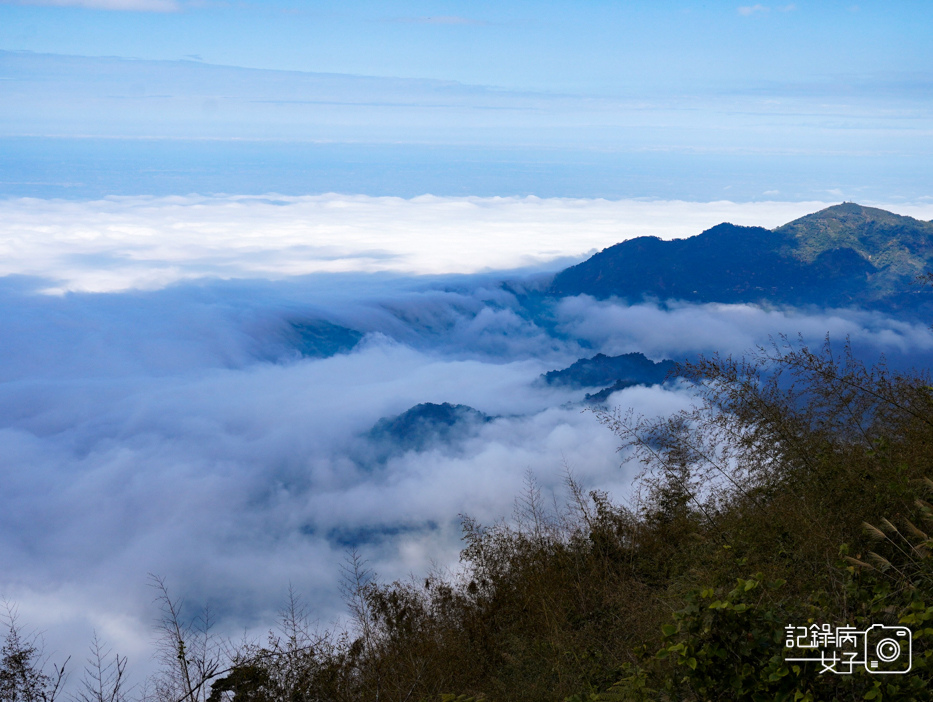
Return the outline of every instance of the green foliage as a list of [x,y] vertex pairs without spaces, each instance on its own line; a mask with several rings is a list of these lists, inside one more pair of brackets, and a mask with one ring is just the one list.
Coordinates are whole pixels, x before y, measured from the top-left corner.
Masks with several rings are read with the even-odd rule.
[[792,243],[790,249],[791,255],[808,262],[815,260],[822,253],[843,247],[850,248],[872,262],[880,271],[872,282],[874,288],[880,288],[887,292],[903,286],[910,278],[923,272],[930,262],[929,238],[933,231],[933,224],[874,208],[860,206],[854,203],[845,203],[803,217],[774,230],[778,233],[787,235]]
[[[842,545],[836,568],[845,573],[843,586],[848,617],[841,622],[831,600],[818,592],[807,602],[790,603],[780,595],[786,583],[782,580],[764,582],[761,573],[747,579],[739,578],[729,591],[702,588],[685,593],[684,606],[673,615],[674,623],[662,626],[665,643],[651,659],[646,655],[640,666],[602,693],[586,698],[594,701],[657,699],[684,700],[732,699],[741,700],[819,700],[824,699],[915,700],[930,699],[933,670],[933,541],[907,520],[915,538],[904,536],[891,522],[883,520],[892,537],[872,526],[871,532],[889,543],[890,558],[871,552],[878,568],[848,556],[849,548]],[[853,675],[823,674],[818,664],[786,662],[782,631],[786,624],[834,622],[864,630],[876,624],[907,624],[913,632],[911,671],[905,676],[870,675],[861,665]],[[929,509],[921,502],[922,515],[931,522]]]
[[208,702],[220,702],[225,699],[229,699],[233,702],[270,702],[277,699],[269,672],[263,666],[250,662],[236,667],[226,676],[213,684]]
[[[933,508],[919,500],[933,484],[923,478],[933,461],[933,395],[926,375],[903,376],[859,363],[847,349],[837,358],[828,344],[818,351],[779,345],[750,360],[706,359],[683,370],[696,385],[698,405],[690,411],[653,421],[603,412],[596,416],[620,436],[626,455],[643,463],[635,503],[621,507],[599,491],[587,494],[568,476],[569,499],[562,510],[548,509],[531,475],[511,521],[484,526],[465,516],[461,571],[453,577],[434,574],[419,582],[378,584],[355,556],[348,569],[347,597],[356,627],[340,636],[300,637],[242,653],[233,673],[216,685],[212,702],[257,700],[478,700],[600,702],[659,700],[917,700],[929,698],[933,629],[933,542],[916,524],[925,525]],[[914,630],[914,668],[905,676],[821,674],[818,664],[785,663],[784,626],[816,623],[865,628],[875,623],[905,623]]]
[[[762,575],[758,574],[753,578],[737,580],[737,585],[726,593],[718,593],[712,588],[689,592],[686,597],[686,605],[674,615],[675,624],[663,626],[662,631],[670,642],[658,651],[655,658],[668,661],[682,669],[666,682],[683,699],[716,699],[728,695],[736,699],[761,699],[787,696],[796,686],[782,658],[780,647],[783,641],[783,627],[787,619],[778,607],[764,605]],[[767,583],[766,587],[779,588],[785,583],[779,580]]]

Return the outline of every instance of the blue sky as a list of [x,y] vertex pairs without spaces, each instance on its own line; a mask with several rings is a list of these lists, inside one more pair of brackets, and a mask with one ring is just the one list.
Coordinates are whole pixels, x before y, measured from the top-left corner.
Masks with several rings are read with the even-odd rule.
[[92,56],[115,56],[168,60],[190,59],[240,67],[447,80],[517,89],[618,94],[662,88],[693,89],[753,89],[771,81],[799,87],[841,78],[852,84],[929,82],[933,51],[928,36],[933,10],[927,2],[802,2],[798,3],[558,1],[460,2],[187,2],[183,0],[42,0],[35,2],[5,2],[0,10],[0,44],[5,49]]
[[933,52],[926,31],[933,23],[933,5],[920,2],[881,3],[569,2],[188,2],[184,0],[24,0],[0,3],[0,142],[0,194],[57,197],[221,192],[310,194],[332,191],[378,195],[516,195],[713,200],[791,199],[923,200],[933,195],[929,163],[933,131]]

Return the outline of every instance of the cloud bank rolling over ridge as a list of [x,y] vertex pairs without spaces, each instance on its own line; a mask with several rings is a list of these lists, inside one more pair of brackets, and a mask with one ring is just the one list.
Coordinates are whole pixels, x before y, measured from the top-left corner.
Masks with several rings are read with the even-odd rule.
[[[151,605],[145,574],[156,571],[191,602],[211,602],[227,633],[264,630],[291,581],[325,621],[342,611],[337,585],[346,548],[357,546],[384,578],[399,578],[457,562],[460,512],[488,521],[507,516],[530,468],[546,490],[559,494],[566,465],[588,486],[625,495],[632,473],[619,467],[615,438],[578,405],[586,391],[540,386],[538,376],[588,355],[640,351],[655,359],[721,351],[740,353],[774,333],[803,334],[809,342],[849,335],[861,349],[912,359],[930,352],[933,336],[927,327],[852,309],[814,313],[740,305],[627,305],[570,297],[552,305],[550,327],[530,315],[512,291],[588,252],[632,235],[685,236],[723,220],[775,226],[820,206],[815,203],[705,203],[514,198],[384,198],[337,196],[269,197],[112,198],[95,202],[7,200],[0,203],[0,243],[5,267],[0,278],[0,437],[6,489],[0,499],[0,592],[19,603],[24,618],[44,630],[55,650],[81,651],[92,627],[133,660],[138,675],[147,668]],[[467,404],[495,418],[461,440],[392,455],[382,463],[368,462],[367,433],[374,423],[423,402]],[[354,351],[327,358],[301,357],[290,334],[291,323],[322,318],[365,334]],[[691,401],[688,389],[676,385],[622,390],[612,401],[646,413],[666,413]],[[502,268],[518,282],[501,287]],[[930,216],[929,208],[914,206],[907,213]]]
[[[0,274],[34,276],[54,281],[49,287],[60,290],[111,291],[133,288],[156,289],[180,281],[204,277],[233,278],[278,278],[324,272],[389,272],[401,274],[447,274],[536,267],[552,271],[586,254],[635,236],[652,235],[666,239],[690,236],[723,221],[773,227],[830,204],[819,202],[710,203],[519,198],[444,198],[428,196],[409,199],[335,195],[296,197],[270,195],[262,197],[239,196],[143,198],[112,198],[91,202],[47,201],[24,199],[0,201]],[[907,215],[933,216],[933,205],[899,206]]]

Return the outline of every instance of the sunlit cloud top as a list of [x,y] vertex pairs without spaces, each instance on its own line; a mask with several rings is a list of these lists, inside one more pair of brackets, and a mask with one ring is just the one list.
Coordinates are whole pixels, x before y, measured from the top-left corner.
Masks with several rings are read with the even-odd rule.
[[406,274],[444,274],[535,267],[553,270],[593,252],[635,236],[650,235],[669,239],[694,235],[722,221],[774,227],[827,205],[819,202],[710,203],[513,198],[370,197],[333,195],[316,196],[113,198],[90,202],[47,201],[26,199],[0,201],[0,275],[20,274],[49,279],[49,290],[113,291],[132,288],[157,289],[178,281],[204,277],[227,278],[281,278],[318,272],[390,272]]

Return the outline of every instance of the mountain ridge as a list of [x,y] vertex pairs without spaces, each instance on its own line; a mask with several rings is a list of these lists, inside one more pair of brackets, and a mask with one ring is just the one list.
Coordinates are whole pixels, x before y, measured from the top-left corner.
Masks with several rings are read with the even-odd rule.
[[773,230],[722,223],[689,238],[665,241],[655,237],[637,237],[606,248],[585,261],[557,273],[547,292],[554,296],[587,294],[600,299],[616,297],[635,302],[648,298],[677,299],[694,302],[751,303],[866,307],[905,311],[933,304],[931,294],[917,296],[916,278],[933,265],[933,223],[853,203],[841,203],[797,219]]
[[421,452],[442,444],[454,443],[468,437],[482,425],[492,421],[492,417],[470,406],[461,404],[422,402],[399,414],[382,418],[376,422],[365,436],[376,449],[377,460],[384,461],[389,457],[409,451]]
[[614,356],[599,353],[590,358],[581,358],[566,368],[559,370],[553,370],[541,375],[539,381],[551,386],[563,386],[577,389],[603,387],[622,384],[626,387],[636,385],[652,385],[662,383],[676,371],[677,364],[673,360],[666,359],[656,362],[650,360],[644,354],[636,352]]

